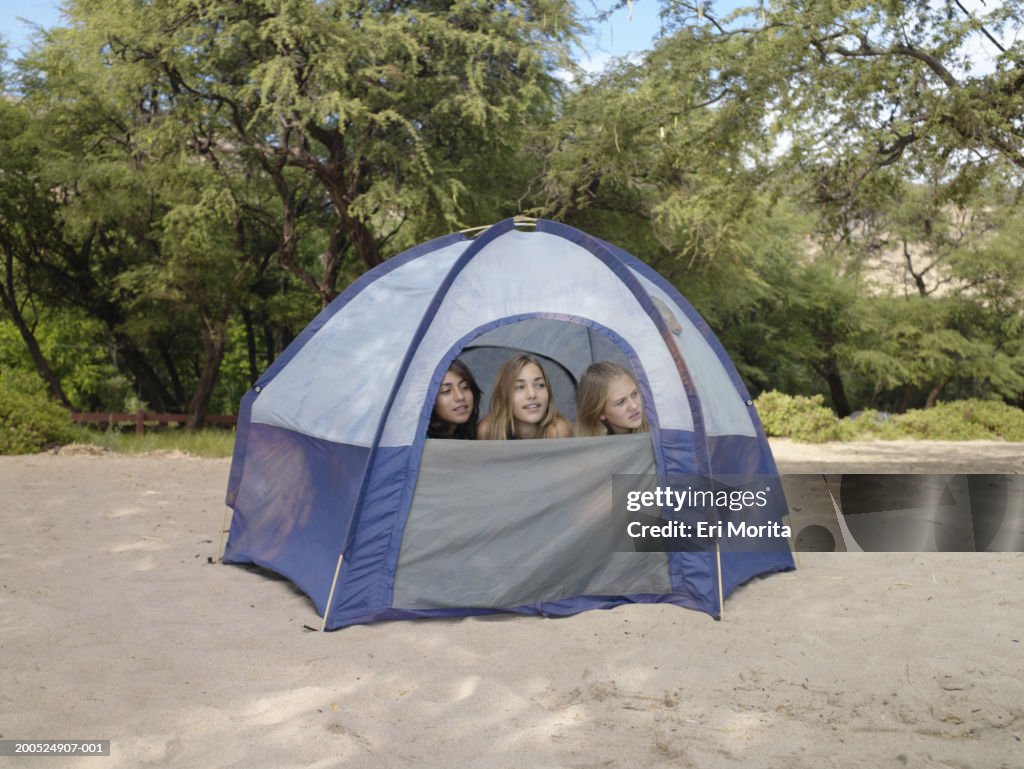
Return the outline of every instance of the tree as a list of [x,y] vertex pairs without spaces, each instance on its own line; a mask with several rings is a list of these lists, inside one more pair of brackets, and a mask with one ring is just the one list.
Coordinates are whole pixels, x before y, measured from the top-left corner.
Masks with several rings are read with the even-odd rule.
[[[141,398],[158,410],[188,405],[190,427],[200,425],[213,394],[234,313],[242,315],[251,379],[257,375],[256,323],[263,323],[267,361],[290,339],[292,322],[271,318],[271,308],[294,305],[279,294],[304,284],[325,305],[341,286],[409,241],[455,223],[462,210],[481,210],[481,202],[497,200],[502,181],[487,175],[487,151],[516,148],[526,117],[549,108],[559,87],[554,68],[564,65],[575,24],[571,4],[550,0],[514,5],[417,2],[403,4],[308,0],[121,2],[76,1],[65,6],[71,26],[48,31],[21,65],[19,91],[39,127],[34,138],[41,163],[42,187],[58,214],[64,246],[22,263],[22,273],[40,285],[51,306],[78,306],[107,327],[117,363],[130,369]],[[276,279],[267,272],[273,253],[293,280]]]
[[[781,329],[811,345],[786,351],[819,377],[840,413],[856,406],[865,374],[873,377],[874,398],[886,387],[932,404],[939,395],[981,376],[991,360],[1009,398],[1013,356],[1000,357],[997,338],[975,338],[993,323],[983,281],[1001,282],[993,272],[967,266],[982,255],[1014,204],[1024,178],[1024,80],[1018,73],[1024,44],[1002,45],[1000,35],[1024,24],[1024,2],[1010,2],[970,17],[957,2],[802,2],[753,5],[721,18],[710,2],[662,2],[665,34],[640,62],[619,62],[571,96],[550,149],[544,179],[544,210],[572,218],[634,223],[627,231],[650,227],[646,254],[710,315],[763,332]],[[809,224],[790,264],[768,257],[770,222],[790,200]],[[717,325],[734,349],[741,349],[739,368],[756,380],[783,374],[727,326]],[[905,286],[933,303],[898,314],[888,294]],[[879,281],[883,257],[899,255],[891,286]],[[990,69],[973,69],[979,44],[993,57]],[[880,317],[901,321],[895,334],[877,324]],[[782,291],[804,292],[780,303]],[[905,333],[910,318],[919,324],[915,333]]]
[[902,0],[880,4],[859,0],[825,4],[814,0],[746,6],[723,18],[716,16],[713,2],[689,3],[670,0],[664,4],[669,29],[695,36],[719,62],[732,64],[721,73],[721,86],[769,107],[773,126],[790,134],[799,156],[832,172],[821,178],[820,195],[840,200],[872,170],[900,163],[917,172],[932,166],[939,157],[956,172],[998,159],[1024,171],[1024,123],[1020,119],[1024,85],[1019,69],[1024,46],[1020,41],[1004,46],[997,36],[1024,26],[1024,4],[1018,0],[985,7],[981,13],[970,13],[958,1]]
[[46,385],[52,398],[69,408],[70,402],[41,348],[33,328],[38,312],[34,305],[39,299],[26,266],[48,250],[61,247],[53,204],[45,188],[41,186],[31,147],[23,141],[29,120],[23,109],[15,102],[0,99],[0,305],[15,326],[29,353],[36,370]]
[[[338,278],[347,254],[354,254],[365,270],[380,263],[403,228],[422,230],[459,222],[460,196],[471,193],[465,171],[475,158],[515,147],[526,114],[549,103],[557,89],[554,68],[568,65],[567,45],[576,27],[572,5],[562,0],[536,0],[521,4],[284,0],[138,3],[127,0],[77,0],[68,5],[68,14],[103,42],[104,64],[148,85],[161,110],[153,125],[202,125],[188,149],[197,155],[232,152],[235,162],[259,169],[275,185],[279,206],[279,262],[327,303],[336,295]],[[331,213],[332,221],[314,266],[301,262],[302,211],[306,197]]]

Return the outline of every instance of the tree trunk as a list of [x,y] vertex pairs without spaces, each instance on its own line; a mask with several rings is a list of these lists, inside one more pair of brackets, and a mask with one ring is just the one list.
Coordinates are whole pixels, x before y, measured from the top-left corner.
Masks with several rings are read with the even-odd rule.
[[874,386],[871,398],[867,407],[871,409],[876,409],[877,403],[878,398],[882,391],[882,386],[880,382],[876,382],[875,386]]
[[901,402],[898,409],[898,413],[905,413],[910,407],[913,394],[913,389],[911,384],[905,384],[904,387]]
[[909,249],[909,244],[905,238],[903,241],[903,251],[907,269],[913,279],[915,287],[921,297],[927,297],[928,293],[923,277],[923,273],[916,273],[913,266],[912,256]]
[[159,342],[158,349],[162,360],[170,378],[174,393],[176,403],[184,403],[186,399],[185,391],[176,367],[172,354],[164,342]]
[[268,322],[263,325],[263,330],[265,349],[265,356],[266,368],[273,364],[276,358],[276,351],[274,330]]
[[30,354],[37,370],[47,387],[52,397],[68,409],[72,408],[71,404],[63,390],[58,379],[51,369],[42,352],[37,340],[23,315],[16,299],[13,272],[14,265],[12,255],[7,251],[5,285],[0,286],[0,300],[17,328]]
[[348,228],[349,240],[354,246],[366,269],[370,270],[383,262],[376,239],[371,231],[362,222],[353,220]]
[[257,364],[257,354],[255,330],[251,311],[247,307],[243,306],[239,309],[245,326],[245,333],[247,354],[249,371],[249,382],[250,386],[254,385],[258,378],[259,372]]
[[333,298],[330,287],[299,264],[298,255],[299,234],[298,230],[299,214],[295,198],[295,192],[284,176],[284,162],[279,158],[263,157],[262,162],[264,168],[272,178],[282,206],[278,248],[278,257],[281,267],[296,276],[320,298],[322,306],[326,306]]
[[15,303],[10,301],[6,291],[0,290],[4,305],[21,336],[29,352],[38,373],[46,385],[52,397],[66,408],[71,409],[72,405],[63,390],[58,379],[48,364],[32,331],[17,308]]
[[839,417],[846,417],[852,412],[839,369],[838,361],[831,353],[820,365],[816,366],[818,372],[825,380],[829,388],[831,399]]
[[168,412],[172,404],[177,405],[176,401],[161,381],[133,340],[122,332],[114,332],[114,337],[119,353],[138,386],[142,400],[152,409],[159,412]]
[[829,387],[832,400],[838,415],[841,418],[848,416],[852,412],[840,374],[836,369],[827,373],[826,377],[826,381]]
[[335,224],[328,241],[327,248],[319,255],[322,267],[322,303],[325,308],[337,295],[337,280],[339,271],[341,267],[343,253],[347,242],[345,237],[343,224],[339,222]]
[[925,405],[925,408],[931,408],[935,406],[937,400],[947,381],[945,380],[935,385],[928,394]]
[[218,377],[225,350],[226,330],[226,323],[218,319],[203,318],[203,364],[193,396],[188,407],[188,414],[185,430],[200,430],[204,425],[213,391]]
[[200,307],[201,327],[204,354],[203,362],[194,393],[189,405],[185,429],[192,431],[203,427],[225,353],[227,338],[228,321],[236,304],[239,292],[254,258],[252,253],[248,253],[245,226],[240,216],[236,215],[234,223],[236,253],[244,258],[237,266],[232,282],[234,290],[223,297],[219,307],[214,311]]

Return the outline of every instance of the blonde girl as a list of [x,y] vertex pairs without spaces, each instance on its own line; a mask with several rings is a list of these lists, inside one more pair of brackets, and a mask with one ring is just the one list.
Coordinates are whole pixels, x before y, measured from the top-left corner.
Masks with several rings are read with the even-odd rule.
[[643,398],[632,374],[620,366],[610,362],[598,362],[590,365],[581,378],[578,389],[578,400],[576,433],[577,437],[588,437],[643,432],[649,432],[649,426],[644,411]]

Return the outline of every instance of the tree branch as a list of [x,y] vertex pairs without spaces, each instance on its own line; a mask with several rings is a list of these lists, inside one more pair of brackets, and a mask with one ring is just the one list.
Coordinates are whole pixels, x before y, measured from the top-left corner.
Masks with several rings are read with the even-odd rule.
[[987,29],[986,27],[979,22],[977,20],[962,4],[959,0],[953,0],[957,6],[978,28],[996,47],[1001,52],[1005,54],[1006,50]]

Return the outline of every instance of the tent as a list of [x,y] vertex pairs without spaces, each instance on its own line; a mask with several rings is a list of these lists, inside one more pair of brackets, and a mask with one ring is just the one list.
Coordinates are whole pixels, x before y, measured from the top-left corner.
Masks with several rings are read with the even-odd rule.
[[[719,615],[725,595],[756,575],[794,568],[788,542],[730,550],[720,546],[632,547],[622,539],[623,507],[612,502],[617,479],[644,479],[651,486],[684,476],[777,479],[777,471],[751,400],[728,357],[703,320],[665,279],[625,251],[565,225],[541,220],[526,230],[507,219],[475,237],[453,234],[415,247],[365,274],[318,315],[265,373],[242,401],[227,496],[233,514],[224,562],[256,564],[287,577],[309,596],[328,630],[380,620],[511,612],[556,616],[629,603],[667,602]],[[632,368],[643,396],[651,432],[627,436],[521,441],[427,440],[426,427],[441,380],[455,356],[467,361],[484,391],[482,416],[499,362],[521,349],[543,360],[559,410],[574,418],[574,385],[590,361],[615,360]],[[778,521],[787,511],[781,493],[761,514],[763,522]]]

